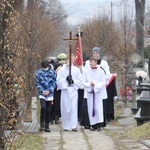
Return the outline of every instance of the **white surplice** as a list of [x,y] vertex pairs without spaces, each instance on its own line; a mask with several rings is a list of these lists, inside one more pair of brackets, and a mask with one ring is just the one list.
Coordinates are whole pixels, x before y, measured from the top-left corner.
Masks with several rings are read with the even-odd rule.
[[[106,84],[106,80],[104,71],[101,68],[97,67],[97,69],[92,69],[90,68],[84,71],[83,74],[83,84],[86,91],[87,102],[89,118],[91,126],[92,125],[96,125],[94,124],[100,123],[104,121],[103,110],[103,99],[106,99],[107,97]],[[95,94],[94,103],[93,105],[93,93],[90,92],[94,91]],[[92,80],[95,84],[96,85],[92,87],[90,83],[91,83]],[[95,114],[94,116],[92,115],[93,109],[94,106]]]
[[[103,68],[105,73],[106,83],[108,83],[110,76],[110,71],[109,66],[107,62],[107,61],[102,59],[100,64],[97,64],[98,67],[102,67]],[[90,68],[90,63],[88,59],[85,64],[84,70],[86,70]]]
[[58,87],[61,91],[61,111],[62,123],[63,129],[71,130],[72,129],[77,128],[78,122],[78,116],[77,112],[78,112],[77,108],[78,104],[78,94],[77,90],[82,86],[82,79],[83,77],[78,67],[72,65],[71,68],[71,72],[72,78],[74,82],[74,84],[70,86],[69,86],[67,81],[66,78],[69,74],[69,68],[67,64],[64,64],[62,68],[58,71],[57,77],[57,81]]

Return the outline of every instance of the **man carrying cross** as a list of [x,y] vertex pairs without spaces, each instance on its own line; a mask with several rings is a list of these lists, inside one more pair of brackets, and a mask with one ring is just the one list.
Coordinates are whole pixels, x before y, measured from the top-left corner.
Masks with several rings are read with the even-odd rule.
[[77,91],[82,84],[82,75],[79,69],[75,66],[73,66],[73,61],[74,63],[75,58],[74,54],[71,54],[71,75],[69,75],[69,55],[67,55],[67,64],[63,64],[63,66],[58,72],[57,77],[57,81],[58,87],[61,91],[61,113],[63,130],[66,131],[70,130],[75,131],[77,131],[78,117],[77,118],[78,114],[77,116],[78,93]]
[[58,89],[62,90],[61,91],[61,113],[63,130],[66,131],[70,130],[75,131],[77,131],[78,120],[78,116],[77,112],[78,108],[78,90],[79,88],[82,84],[82,75],[80,71],[77,67],[73,65],[75,59],[75,55],[71,53],[71,42],[73,39],[71,34],[70,32],[69,45],[69,53],[67,56],[67,64],[63,64],[63,65],[58,72],[57,77],[57,81]]

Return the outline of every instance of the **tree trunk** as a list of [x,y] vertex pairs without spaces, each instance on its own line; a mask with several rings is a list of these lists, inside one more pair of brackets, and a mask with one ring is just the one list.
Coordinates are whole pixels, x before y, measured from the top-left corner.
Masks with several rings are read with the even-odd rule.
[[139,54],[142,58],[143,60],[144,58],[144,20],[145,4],[145,0],[135,0],[136,17],[136,53]]
[[4,104],[4,86],[3,88],[4,82],[3,78],[4,68],[4,59],[5,57],[4,44],[5,46],[4,41],[5,38],[4,35],[6,29],[6,25],[5,20],[6,16],[5,12],[3,13],[1,13],[0,16],[0,41],[2,41],[1,45],[0,46],[0,65],[2,68],[1,67],[2,74],[0,74],[0,83],[1,83],[0,87],[1,95],[0,93],[1,97],[1,100],[0,104],[1,102],[0,109],[0,148],[1,150],[5,149],[4,141],[5,137],[4,130],[4,111],[5,111],[3,106]]

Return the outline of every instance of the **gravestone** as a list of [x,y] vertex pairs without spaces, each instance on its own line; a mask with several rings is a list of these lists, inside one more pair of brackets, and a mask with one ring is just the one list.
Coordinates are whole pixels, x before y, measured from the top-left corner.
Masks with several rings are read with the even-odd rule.
[[[137,93],[141,95],[140,96],[138,100],[137,98],[137,105],[138,111],[135,116],[135,118],[137,121],[137,125],[141,125],[145,122],[150,121],[150,84],[149,79],[144,82],[139,82],[139,84],[137,88]],[[150,60],[149,58],[148,66],[149,70],[148,68],[149,71],[147,72],[150,76]]]
[[[149,121],[150,121],[150,90],[149,88],[149,91],[142,91],[142,92],[139,99],[137,101],[137,108],[139,108],[139,109],[136,115],[135,114],[135,118],[137,121],[137,125],[141,125],[146,122]],[[148,86],[150,87],[150,85]]]
[[133,97],[132,101],[132,105],[131,109],[133,114],[136,114],[138,110],[137,105],[137,80],[135,79],[133,80],[132,81],[132,95]]

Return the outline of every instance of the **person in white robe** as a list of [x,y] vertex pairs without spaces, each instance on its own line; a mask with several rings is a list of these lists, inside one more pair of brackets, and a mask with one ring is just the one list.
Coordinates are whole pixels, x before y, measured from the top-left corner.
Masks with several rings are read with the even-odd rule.
[[91,127],[92,126],[91,130],[94,131],[96,128],[99,132],[101,129],[100,122],[101,124],[104,120],[103,111],[103,99],[106,99],[107,97],[106,84],[106,80],[104,71],[100,68],[96,66],[97,62],[97,60],[93,57],[89,58],[90,68],[84,71],[83,74],[83,85],[85,89],[86,93],[87,101],[88,112],[90,123]]
[[[106,60],[102,59],[100,53],[101,55],[101,48],[99,47],[94,47],[92,50],[93,57],[97,59],[97,66],[102,68],[104,70],[106,77],[106,81],[108,84],[110,76],[110,71],[109,66]],[[85,70],[87,69],[90,68],[90,64],[88,59],[85,63],[84,71]]]
[[[108,84],[110,76],[111,76],[109,66],[106,60],[102,59],[101,52],[102,51],[100,47],[93,47],[92,52],[93,57],[97,60],[97,67],[99,67],[103,70],[105,74],[106,82]],[[101,127],[105,127],[106,125],[105,111],[105,107],[106,103],[104,98],[103,103],[104,112],[103,110],[104,115],[103,113],[104,117],[104,121],[105,122],[101,123]],[[88,59],[85,63],[84,71],[85,70],[87,69],[90,68],[90,64]],[[84,97],[86,98],[86,93],[85,91]],[[106,95],[107,97],[107,92]]]
[[[77,115],[78,107],[78,90],[82,85],[82,79],[83,77],[80,71],[77,67],[73,65],[75,58],[74,54],[71,54],[71,78],[69,75],[69,55],[67,55],[67,64],[63,64],[62,69],[61,67],[57,74],[57,81],[58,87],[61,91],[61,113],[63,130],[66,131],[70,130],[75,131],[77,131],[78,119],[78,113]],[[68,84],[70,83],[71,85]]]

